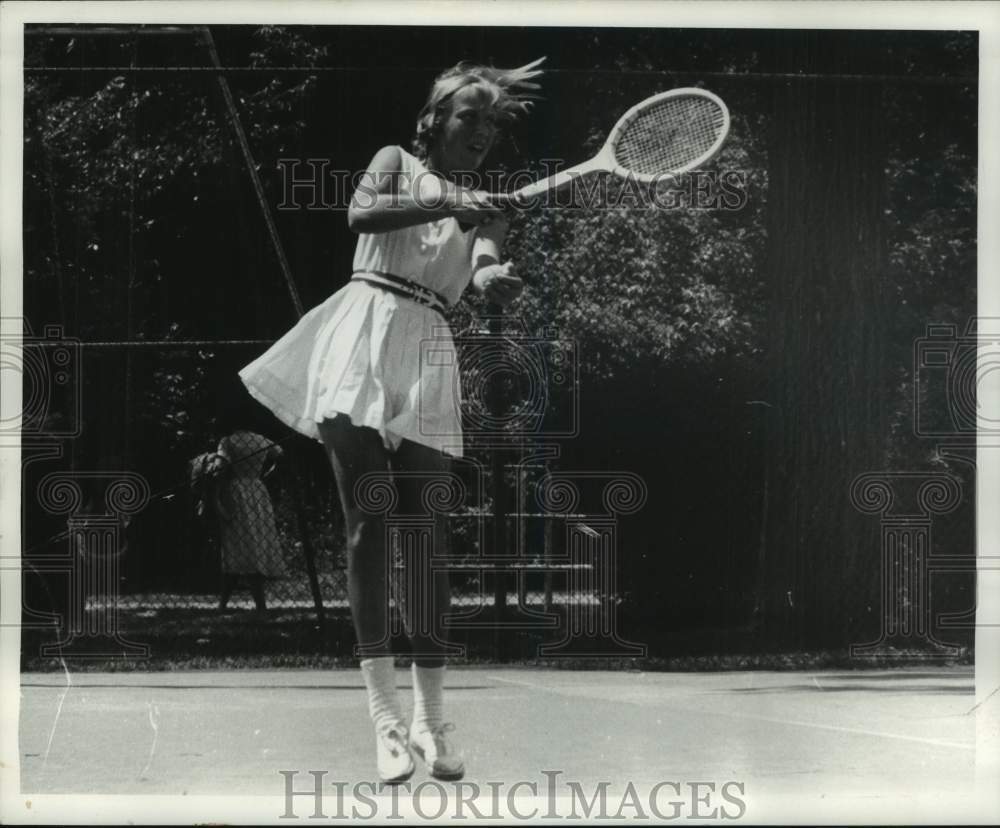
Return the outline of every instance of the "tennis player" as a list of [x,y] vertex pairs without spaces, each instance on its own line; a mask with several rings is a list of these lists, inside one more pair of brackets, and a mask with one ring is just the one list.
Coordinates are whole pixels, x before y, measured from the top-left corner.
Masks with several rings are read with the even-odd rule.
[[[507,223],[482,192],[461,187],[462,174],[481,168],[501,129],[529,111],[541,59],[511,71],[463,62],[438,76],[418,117],[411,153],[399,146],[385,146],[375,154],[349,208],[348,223],[358,237],[350,283],[303,317],[294,328],[239,374],[251,393],[289,426],[323,442],[333,468],[346,523],[349,597],[376,740],[377,769],[384,782],[403,782],[415,772],[411,751],[424,759],[432,777],[459,780],[464,774],[464,762],[445,736],[453,727],[444,718],[445,633],[440,623],[451,602],[446,572],[435,573],[432,594],[406,596],[404,615],[413,651],[414,716],[408,726],[395,687],[394,662],[388,639],[387,554],[383,521],[359,507],[356,488],[365,474],[398,470],[432,476],[449,470],[450,457],[463,454],[455,350],[441,311],[458,301],[469,282],[491,302],[505,307],[522,292],[522,282],[500,256]],[[402,508],[420,498],[402,474],[395,483]],[[420,364],[421,340],[434,338],[435,364]],[[412,619],[433,616],[435,629],[422,633]]]

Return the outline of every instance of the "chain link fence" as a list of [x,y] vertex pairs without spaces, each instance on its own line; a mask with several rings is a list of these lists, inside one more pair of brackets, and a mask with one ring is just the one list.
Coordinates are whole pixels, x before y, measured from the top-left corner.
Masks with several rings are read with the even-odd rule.
[[[115,640],[151,643],[153,653],[250,653],[281,645],[350,657],[353,650],[343,518],[332,472],[320,445],[283,428],[231,381],[249,348],[245,342],[134,348],[110,344],[78,349],[79,428],[56,448],[26,462],[24,476],[25,657],[116,653]],[[496,551],[491,449],[472,447],[468,457],[455,463],[454,478],[464,495],[448,506],[447,539],[432,538],[437,566],[449,569],[454,639],[486,641],[497,628],[543,631],[529,643],[559,639],[570,615],[583,611],[598,617],[611,610],[620,596],[609,594],[606,579],[598,578],[600,533],[587,526],[585,513],[546,511],[537,490],[549,467],[512,460],[507,470],[506,549]],[[390,547],[404,523],[385,515]],[[68,418],[68,408],[59,401],[42,419]],[[532,652],[497,653],[494,641],[483,646],[494,657],[532,656]],[[113,501],[116,487],[130,490],[128,509]],[[68,500],[49,493],[55,483],[75,493]],[[399,583],[402,573],[398,561],[391,582]],[[259,637],[263,625],[275,635]],[[397,619],[395,593],[389,602]],[[222,428],[237,421],[248,427]]]
[[[146,510],[128,521],[120,608],[127,611],[193,609],[223,611],[285,609],[343,612],[348,609],[347,572],[343,520],[331,475],[291,466],[297,454],[321,451],[302,438],[291,436],[283,442],[294,445],[290,456],[281,445],[253,431],[237,430],[221,439],[216,451],[201,453],[189,461],[190,487],[152,501]],[[562,522],[587,516],[529,512],[521,502],[519,510],[505,517],[516,551],[499,561],[483,560],[483,540],[492,530],[493,516],[486,507],[469,507],[449,514],[448,550],[438,551],[451,571],[452,602],[455,607],[484,607],[496,604],[496,591],[488,581],[502,577],[507,583],[507,604],[516,606],[595,605],[599,602],[598,585],[585,586],[582,574],[594,566],[581,558],[570,564]]]

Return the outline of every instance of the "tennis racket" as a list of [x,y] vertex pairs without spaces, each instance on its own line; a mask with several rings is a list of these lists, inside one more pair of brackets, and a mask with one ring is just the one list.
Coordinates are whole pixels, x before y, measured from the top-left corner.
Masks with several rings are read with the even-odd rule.
[[729,132],[730,116],[725,104],[716,94],[697,88],[679,88],[651,96],[629,109],[614,126],[601,150],[590,160],[533,183],[510,194],[500,194],[490,198],[499,205],[527,206],[540,195],[567,185],[580,176],[595,172],[607,172],[648,184],[684,173],[702,166],[719,152]]

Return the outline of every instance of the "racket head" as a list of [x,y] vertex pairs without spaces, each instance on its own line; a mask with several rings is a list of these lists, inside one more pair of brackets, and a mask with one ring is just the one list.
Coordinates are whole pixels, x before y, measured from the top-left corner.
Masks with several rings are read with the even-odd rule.
[[701,88],[679,88],[653,95],[630,108],[619,120],[609,135],[601,153],[617,175],[630,176],[646,184],[661,178],[676,176],[699,167],[716,155],[724,143],[730,129],[730,113],[724,102],[715,94]]

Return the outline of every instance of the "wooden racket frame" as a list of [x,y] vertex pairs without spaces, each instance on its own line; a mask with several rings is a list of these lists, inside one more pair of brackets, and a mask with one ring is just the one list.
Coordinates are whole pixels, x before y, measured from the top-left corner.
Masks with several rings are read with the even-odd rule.
[[[629,177],[646,184],[677,176],[703,165],[718,153],[726,139],[730,128],[730,112],[720,97],[709,91],[695,87],[685,87],[666,91],[649,97],[631,107],[616,123],[599,152],[589,160],[528,185],[510,194],[502,194],[490,198],[498,203],[521,205],[541,194],[567,185],[580,176],[594,172],[607,172],[623,177]],[[723,123],[718,135],[710,148],[688,163],[676,169],[653,174],[637,173],[624,167],[616,160],[614,150],[618,140],[624,130],[648,107],[665,99],[693,95],[710,100],[718,106],[723,116]]]

